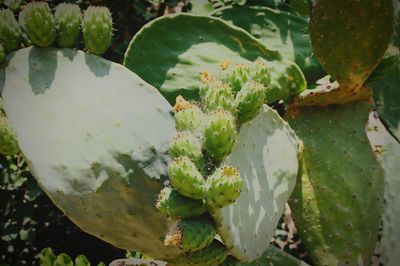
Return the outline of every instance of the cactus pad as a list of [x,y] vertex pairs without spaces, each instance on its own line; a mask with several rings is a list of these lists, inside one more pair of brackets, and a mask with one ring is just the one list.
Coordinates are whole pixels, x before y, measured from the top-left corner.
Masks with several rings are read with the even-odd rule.
[[181,219],[189,218],[200,215],[206,211],[206,205],[200,200],[196,200],[182,196],[178,191],[172,188],[166,187],[159,194],[156,207],[163,215],[168,216],[174,219],[182,218]]
[[69,47],[71,48],[78,47],[80,39],[81,33],[81,20],[82,18],[81,11],[78,5],[62,3],[57,6],[55,10],[55,21],[57,29],[57,38],[56,40],[58,45],[62,47]]
[[334,105],[327,107],[311,107],[294,110],[287,114],[290,124],[304,143],[304,153],[302,157],[302,171],[295,190],[291,198],[290,204],[299,234],[303,241],[312,261],[317,265],[338,265],[342,264],[355,265],[361,260],[370,258],[373,253],[378,237],[378,231],[383,205],[383,172],[373,153],[367,138],[365,130],[366,124],[371,107],[370,103],[361,101],[345,105]]
[[110,11],[105,7],[101,7],[89,6],[87,10],[84,13],[84,17],[82,22],[82,26],[83,38],[86,49],[91,53],[100,55],[106,52],[111,44],[112,38],[112,19]]
[[56,36],[56,29],[54,17],[51,10],[46,2],[32,2],[24,6],[22,10],[19,14],[19,23],[22,29],[27,36],[30,41],[35,45],[41,47],[51,46],[55,40]]
[[20,48],[21,42],[21,31],[18,23],[16,20],[12,11],[6,9],[2,9],[1,11],[0,9],[0,44],[2,44],[5,51],[7,53]]
[[276,52],[267,49],[253,37],[241,29],[230,25],[222,20],[215,18],[181,13],[183,14],[164,16],[154,20],[143,27],[133,38],[125,54],[124,65],[136,73],[159,90],[171,104],[175,104],[175,99],[179,94],[188,99],[199,100],[199,88],[201,84],[199,76],[205,69],[213,73],[217,73],[219,63],[228,59],[234,63],[249,63],[257,59],[267,64],[271,70],[271,89],[280,92],[279,97],[298,93],[305,89],[306,85],[304,77],[297,65],[282,57]]
[[394,9],[392,0],[365,0],[361,1],[343,0],[336,1],[326,0],[320,0],[315,3],[312,10],[310,25],[310,33],[311,41],[314,53],[325,70],[335,79],[339,82],[340,86],[354,91],[360,88],[378,64],[387,49],[392,37],[394,30]]
[[235,120],[230,112],[224,111],[218,110],[220,111],[215,111],[207,115],[206,120],[206,124],[204,134],[204,148],[208,155],[213,161],[218,162],[225,158],[231,151],[235,143],[236,135],[237,133],[235,127]]
[[265,92],[266,90],[264,86],[257,82],[250,82],[245,83],[245,84],[236,96],[235,101],[236,108],[238,113],[237,115],[239,123],[243,123],[252,120],[258,113],[265,100]]
[[[70,49],[40,48],[33,47],[20,50],[9,56],[8,66],[5,70],[4,88],[2,92],[4,108],[12,126],[15,130],[22,152],[30,163],[33,172],[39,183],[55,204],[76,224],[83,230],[122,249],[135,250],[160,259],[170,259],[182,253],[179,249],[165,246],[163,241],[168,229],[165,217],[160,214],[155,206],[158,194],[167,178],[166,168],[170,159],[168,155],[168,143],[176,133],[170,105],[156,90],[123,66],[110,62],[99,57]],[[35,73],[35,65],[38,60],[46,71]],[[39,90],[36,83],[48,83],[46,87]],[[157,129],[162,127],[162,135]],[[98,108],[101,101],[103,108]]]
[[258,116],[248,123],[243,124],[237,138],[237,142],[231,153],[223,163],[238,168],[243,181],[242,192],[233,204],[212,212],[217,224],[217,231],[231,254],[242,262],[250,262],[262,256],[269,244],[288,199],[295,186],[298,167],[298,161],[297,157],[299,150],[298,139],[287,123],[280,118],[277,112],[264,105]]
[[184,157],[179,157],[169,164],[168,169],[168,175],[172,185],[178,192],[185,196],[189,197],[193,199],[203,199],[205,195],[205,182],[201,174],[194,163],[187,157],[183,156]]

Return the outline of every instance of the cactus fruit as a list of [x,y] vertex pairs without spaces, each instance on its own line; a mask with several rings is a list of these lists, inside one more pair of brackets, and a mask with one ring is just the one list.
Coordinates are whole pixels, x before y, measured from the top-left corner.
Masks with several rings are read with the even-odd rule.
[[24,6],[22,10],[19,14],[19,23],[22,29],[32,43],[33,44],[40,47],[44,47],[51,46],[55,40],[56,36],[56,28],[54,18],[49,6],[46,2],[31,2]]
[[0,44],[2,44],[5,51],[7,53],[20,48],[21,44],[21,31],[19,25],[14,16],[13,12],[7,9],[1,9],[0,12]]
[[57,6],[55,10],[55,20],[57,31],[57,44],[61,47],[68,47],[73,48],[78,46],[79,44],[81,32],[81,11],[78,5],[62,3]]
[[0,64],[4,61],[5,57],[5,51],[2,45],[0,43]]
[[243,123],[252,120],[258,113],[265,100],[265,87],[258,82],[250,81],[251,82],[246,82],[236,96],[235,101],[237,112],[237,118],[239,123]]
[[207,115],[206,120],[206,124],[204,134],[204,148],[209,156],[214,162],[218,162],[224,159],[231,151],[235,143],[236,135],[235,120],[231,113],[226,111],[218,110],[219,111],[214,111]]
[[168,175],[172,185],[178,192],[185,196],[189,197],[193,199],[203,199],[205,195],[205,182],[201,174],[195,165],[188,157],[184,156],[176,158],[169,164],[168,169]]
[[310,37],[314,53],[324,69],[335,79],[339,82],[340,87],[344,88],[353,92],[360,89],[379,62],[387,49],[393,35],[395,22],[393,0],[380,0],[382,1],[370,0],[357,1],[347,0],[334,1],[328,0],[318,0],[314,5],[312,9],[310,25]]
[[178,247],[183,250],[187,252],[192,252],[207,247],[213,240],[216,234],[215,227],[211,219],[206,216],[202,216],[194,219],[187,219],[178,221],[171,226],[170,231],[167,235],[164,241],[165,245],[170,245]]
[[234,92],[236,93],[240,91],[243,84],[250,80],[250,68],[246,65],[242,64],[238,64],[233,66],[232,66],[227,69],[228,73],[226,75],[223,79],[223,81],[230,85],[233,89]]
[[175,158],[185,156],[189,158],[193,162],[200,168],[202,166],[203,162],[202,146],[201,141],[197,137],[192,134],[188,132],[178,132],[170,144],[169,152],[171,157]]
[[82,26],[83,38],[86,49],[91,53],[99,55],[104,54],[111,44],[112,38],[112,17],[110,11],[105,7],[100,7],[90,6],[84,13],[84,17],[82,22]]
[[200,108],[194,104],[188,102],[184,100],[182,96],[177,96],[176,103],[174,107],[175,115],[175,126],[178,131],[190,131],[197,135],[201,135],[203,131],[204,118],[204,114]]
[[10,155],[14,155],[18,153],[19,152],[19,148],[17,140],[14,132],[10,126],[10,125],[7,119],[0,114],[0,154]]
[[208,206],[214,209],[218,208],[222,208],[233,203],[240,194],[242,189],[243,181],[240,175],[239,170],[234,167],[228,166],[222,166],[215,171],[207,180],[206,202]]
[[229,111],[233,114],[237,113],[236,112],[234,100],[234,98],[231,87],[229,85],[222,83],[220,83],[208,89],[204,97],[203,104],[204,102],[204,107],[206,111],[223,110]]
[[200,200],[196,200],[182,196],[178,191],[172,188],[166,187],[159,194],[156,206],[157,208],[163,215],[168,216],[174,219],[178,219],[179,218],[184,219],[194,217],[203,214],[206,210],[206,205]]

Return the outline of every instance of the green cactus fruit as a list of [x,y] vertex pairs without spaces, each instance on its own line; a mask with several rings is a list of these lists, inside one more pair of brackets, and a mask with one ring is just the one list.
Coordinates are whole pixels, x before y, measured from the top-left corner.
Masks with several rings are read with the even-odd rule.
[[[137,251],[162,260],[168,260],[184,253],[180,249],[165,246],[163,241],[168,229],[167,223],[169,219],[161,214],[156,207],[156,198],[168,180],[167,168],[170,157],[168,153],[169,142],[176,133],[174,120],[171,106],[158,91],[123,66],[104,59],[98,56],[67,48],[39,48],[34,46],[16,51],[10,59],[8,66],[3,69],[5,80],[0,74],[0,83],[4,83],[2,94],[6,113],[12,127],[16,133],[21,151],[32,167],[33,175],[55,205],[73,221],[80,229],[121,249]],[[162,134],[155,129],[162,128]],[[98,108],[101,101],[103,108]]]
[[39,255],[39,259],[40,263],[41,266],[53,266],[56,259],[57,258],[54,253],[52,249],[48,247],[49,248],[46,248],[42,249]]
[[198,135],[202,135],[203,131],[205,116],[201,109],[196,105],[188,102],[184,100],[182,96],[177,96],[176,103],[174,107],[175,115],[175,126],[178,131],[189,131],[193,132],[196,136]]
[[362,86],[379,62],[387,49],[393,35],[395,23],[393,1],[391,0],[365,0],[361,1],[343,0],[336,1],[326,0],[316,1],[312,9],[310,25],[310,35],[312,47],[315,54],[322,66],[332,77],[338,81],[341,87],[353,92],[358,90]]
[[21,31],[19,25],[14,16],[13,12],[7,9],[1,9],[0,12],[0,44],[2,44],[5,51],[7,53],[20,48],[21,44]]
[[178,132],[172,141],[171,140],[169,151],[171,156],[174,158],[185,156],[189,158],[193,162],[201,169],[203,162],[202,146],[201,142],[199,138],[188,132]]
[[89,6],[87,10],[84,13],[84,17],[82,22],[82,26],[83,38],[86,49],[91,53],[99,55],[104,54],[111,44],[112,38],[112,17],[109,9],[105,7],[101,7]]
[[218,162],[224,159],[231,151],[235,143],[236,134],[237,134],[235,126],[235,120],[233,116],[230,112],[219,110],[214,111],[207,115],[206,120],[206,124],[204,134],[204,148],[208,155],[214,162]]
[[185,196],[189,197],[193,199],[203,199],[205,195],[205,182],[201,174],[195,165],[188,157],[184,156],[176,158],[169,164],[168,169],[168,175],[170,179],[172,186],[180,193]]
[[172,188],[165,187],[158,196],[156,207],[163,215],[170,217],[174,219],[184,219],[194,217],[203,214],[206,210],[206,205],[200,200],[196,200],[182,196],[178,191]]
[[243,84],[249,80],[250,79],[250,72],[251,70],[249,66],[244,64],[234,64],[236,65],[228,66],[226,70],[227,71],[226,76],[222,78],[223,81],[230,85],[235,93],[236,93],[241,90]]
[[234,115],[236,112],[235,107],[234,98],[231,87],[229,85],[222,83],[220,83],[208,89],[205,95],[204,100],[204,107],[206,111],[223,110],[229,111],[230,112]]
[[237,112],[237,118],[239,123],[243,123],[251,120],[259,113],[260,109],[264,102],[266,94],[265,93],[266,89],[263,85],[257,82],[249,81],[251,82],[246,82],[236,96],[235,101]]
[[265,63],[256,61],[252,64],[251,65],[251,69],[250,76],[251,80],[255,81],[261,84],[266,88],[269,88],[271,84],[271,76],[269,67]]
[[175,246],[187,252],[191,252],[202,249],[208,246],[213,240],[216,234],[215,226],[210,218],[205,216],[203,217],[197,217],[193,219],[186,219],[176,222],[171,225],[170,230],[166,237],[164,241],[165,245],[170,246]]
[[313,107],[299,108],[287,113],[289,122],[304,143],[304,153],[301,159],[302,167],[299,177],[299,181],[289,202],[295,219],[298,232],[312,260],[315,265],[339,265],[346,264],[351,265],[366,264],[374,252],[376,245],[383,207],[384,178],[382,169],[375,157],[367,137],[365,130],[368,119],[369,111],[373,108],[369,102],[360,101],[345,105],[333,105],[325,107]]
[[81,21],[82,17],[80,8],[78,5],[62,3],[57,6],[55,10],[55,20],[57,31],[57,36],[56,43],[61,47],[69,47],[71,48],[78,47],[80,39],[81,33]]
[[22,29],[32,43],[32,44],[40,47],[44,47],[51,46],[55,40],[56,36],[56,28],[54,18],[49,6],[46,2],[31,2],[24,6],[22,10],[19,15],[19,23]]
[[234,202],[241,192],[243,184],[243,181],[237,168],[229,166],[222,166],[215,171],[213,175],[212,175],[207,179],[207,183],[206,200],[207,205],[214,209],[221,208],[234,203]]
[[70,256],[64,253],[60,253],[57,257],[55,261],[54,262],[53,266],[74,266],[74,263],[70,257]]
[[19,152],[19,148],[17,139],[14,132],[11,127],[7,118],[3,117],[0,113],[0,154],[10,155],[14,155],[18,153]]
[[0,43],[0,64],[4,61],[5,57],[5,51],[2,45]]

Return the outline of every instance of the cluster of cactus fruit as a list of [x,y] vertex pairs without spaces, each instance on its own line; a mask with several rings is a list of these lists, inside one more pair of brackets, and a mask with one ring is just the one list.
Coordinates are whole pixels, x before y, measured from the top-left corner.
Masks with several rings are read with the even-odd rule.
[[234,203],[241,193],[243,182],[238,169],[222,162],[232,151],[240,125],[253,119],[259,112],[265,100],[266,91],[270,83],[270,74],[267,66],[261,63],[246,64],[232,64],[225,61],[220,64],[220,73],[212,74],[206,71],[201,74],[203,84],[201,88],[202,98],[201,106],[193,102],[186,101],[182,96],[177,96],[174,108],[175,125],[177,133],[170,143],[169,152],[173,160],[169,163],[168,170],[170,185],[165,187],[158,196],[156,207],[164,215],[172,219],[169,230],[164,240],[165,245],[178,247],[187,253],[170,262],[174,265],[218,265],[224,261],[227,256],[227,252],[222,243],[215,239],[216,231],[214,221],[207,211],[211,212]]
[[0,63],[4,60],[5,54],[13,51],[22,47],[33,45],[40,47],[48,47],[56,44],[58,47],[77,48],[80,46],[81,36],[83,36],[83,43],[88,52],[100,55],[106,52],[112,41],[112,19],[110,11],[105,7],[90,6],[82,15],[79,5],[63,3],[57,6],[53,15],[52,11],[46,2],[33,2],[22,6],[22,10],[19,14],[17,22],[12,11],[8,9],[4,9],[0,10]]

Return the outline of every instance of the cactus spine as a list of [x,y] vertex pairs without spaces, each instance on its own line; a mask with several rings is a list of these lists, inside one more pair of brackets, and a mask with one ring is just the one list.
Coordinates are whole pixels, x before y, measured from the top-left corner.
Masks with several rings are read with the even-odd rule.
[[79,45],[81,30],[81,11],[78,5],[61,3],[57,6],[55,10],[55,21],[57,29],[57,44],[61,47],[68,47],[73,48]]
[[104,54],[111,44],[112,38],[112,17],[110,12],[107,8],[103,7],[97,7],[91,6],[85,11],[82,24],[83,38],[86,49],[91,53],[99,55]]

